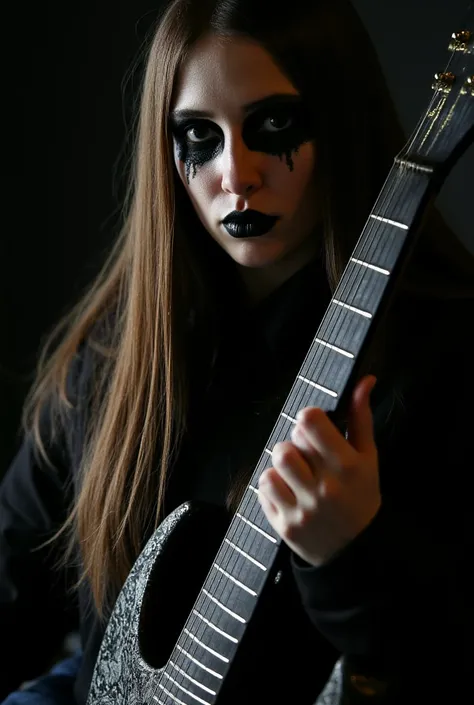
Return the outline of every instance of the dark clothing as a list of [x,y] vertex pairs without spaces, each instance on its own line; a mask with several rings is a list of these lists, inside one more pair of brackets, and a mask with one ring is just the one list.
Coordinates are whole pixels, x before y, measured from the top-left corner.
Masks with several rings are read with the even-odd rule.
[[[289,554],[297,590],[280,625],[274,625],[276,643],[284,644],[286,631],[300,610],[314,638],[314,683],[318,683],[318,662],[324,677],[340,651],[349,655],[363,666],[402,675],[402,689],[409,680],[411,701],[406,693],[399,703],[429,702],[428,694],[449,695],[449,702],[461,702],[466,684],[469,633],[473,627],[472,590],[468,588],[467,566],[472,554],[473,531],[467,508],[472,462],[472,373],[468,329],[472,322],[472,305],[465,302],[420,303],[407,309],[397,339],[396,365],[380,378],[372,396],[384,504],[370,525],[349,545],[323,567],[311,568]],[[104,629],[92,608],[87,582],[79,588],[78,603],[66,589],[75,575],[54,570],[55,550],[51,546],[32,552],[64,519],[77,486],[86,419],[82,404],[91,376],[94,355],[86,345],[71,370],[68,388],[78,406],[67,429],[51,440],[45,415],[42,433],[54,467],[49,467],[35,452],[31,438],[26,438],[0,488],[0,632],[8,648],[1,662],[0,697],[43,670],[78,613],[84,657],[75,692],[78,705],[84,704]],[[166,507],[169,512],[187,498],[200,498],[221,505],[236,474],[256,463],[328,303],[330,293],[320,285],[321,275],[313,264],[300,271],[262,303],[250,309],[230,305],[210,387],[195,378],[189,429],[171,478]],[[274,662],[259,651],[259,673],[273,674]],[[298,683],[302,674],[289,669],[287,679]],[[298,691],[293,688],[292,702],[298,703]]]
[[73,656],[63,660],[58,664],[47,674],[36,681],[28,685],[23,689],[15,692],[8,696],[2,705],[71,705],[73,698],[73,687],[82,658],[81,653],[77,652]]

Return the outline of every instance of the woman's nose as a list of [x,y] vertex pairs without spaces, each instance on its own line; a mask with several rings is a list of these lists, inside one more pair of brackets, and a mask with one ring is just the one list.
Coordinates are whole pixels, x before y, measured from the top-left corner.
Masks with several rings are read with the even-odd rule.
[[260,155],[255,151],[249,150],[241,138],[234,142],[224,149],[222,157],[222,188],[225,192],[240,195],[248,195],[249,191],[253,191],[259,188],[262,183],[262,176],[258,166],[259,159]]

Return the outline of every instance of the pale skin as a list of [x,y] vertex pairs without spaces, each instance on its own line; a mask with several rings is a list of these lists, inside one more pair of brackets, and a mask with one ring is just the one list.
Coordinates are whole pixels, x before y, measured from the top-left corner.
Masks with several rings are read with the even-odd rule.
[[[194,127],[188,130],[188,142],[193,149],[206,142],[217,149],[187,180],[185,163],[178,157],[177,140],[174,134],[176,170],[200,220],[213,239],[234,261],[250,299],[256,301],[267,295],[313,258],[318,243],[312,235],[319,219],[318,191],[316,175],[316,148],[314,140],[299,144],[297,153],[292,154],[294,169],[290,171],[285,159],[270,153],[264,145],[259,149],[256,143],[261,141],[258,136],[275,139],[277,135],[285,133],[285,125],[297,122],[297,115],[274,108],[252,110],[250,115],[244,107],[276,95],[293,97],[299,95],[294,86],[259,45],[242,39],[221,43],[211,36],[199,40],[179,74],[171,112],[186,110],[205,112],[211,117],[193,120]],[[220,221],[233,210],[242,211],[252,209],[268,214],[279,215],[280,220],[272,231],[263,237],[234,239],[224,229]],[[258,124],[250,127],[251,118],[258,118]]]
[[374,518],[381,506],[377,448],[374,440],[370,393],[375,383],[375,376],[365,376],[354,389],[348,423],[348,439],[344,437],[321,409],[309,407],[299,412],[291,435],[292,441],[275,444],[272,455],[273,466],[263,472],[259,481],[259,501],[270,524],[292,550],[308,564],[317,567],[328,561],[353,540]]
[[[205,111],[184,134],[180,131],[181,149],[184,139],[195,149],[197,144],[210,144],[213,148],[195,171],[186,172],[186,165],[179,156],[180,149],[175,150],[176,169],[199,218],[212,237],[234,261],[251,300],[259,300],[270,293],[314,257],[317,244],[313,234],[320,218],[317,183],[317,150],[314,140],[304,140],[292,154],[293,169],[263,146],[270,135],[281,134],[284,143],[285,129],[292,129],[297,117],[271,119],[279,112],[260,111],[257,124],[250,129],[245,106],[273,95],[296,96],[297,90],[261,46],[241,38],[223,43],[210,36],[200,41],[191,53],[181,72],[173,104],[173,111]],[[310,565],[318,566],[329,560],[356,537],[373,519],[381,504],[377,455],[369,397],[376,378],[364,377],[354,390],[346,440],[321,409],[307,408],[300,412],[289,442],[277,443],[272,452],[273,466],[260,475],[258,500],[270,524],[293,551]],[[242,211],[247,208],[281,216],[278,225],[265,237],[233,239],[219,223],[232,210]]]

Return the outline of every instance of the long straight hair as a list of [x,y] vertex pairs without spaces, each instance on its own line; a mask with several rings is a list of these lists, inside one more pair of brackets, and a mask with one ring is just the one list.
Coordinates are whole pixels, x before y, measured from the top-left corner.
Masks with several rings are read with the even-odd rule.
[[[372,45],[356,13],[346,0],[296,0],[289,5],[268,0],[172,0],[164,8],[151,38],[142,80],[133,153],[133,163],[124,208],[123,227],[104,268],[87,294],[54,331],[40,358],[38,375],[25,406],[25,424],[44,454],[38,420],[47,403],[56,427],[70,418],[71,405],[65,385],[75,355],[82,344],[94,346],[95,363],[85,446],[83,450],[80,491],[60,532],[69,537],[69,549],[80,546],[83,579],[89,579],[96,608],[101,615],[122,585],[142,547],[144,532],[161,521],[167,474],[179,448],[186,425],[189,383],[189,361],[184,323],[193,310],[198,323],[213,319],[212,268],[208,259],[217,258],[220,271],[233,265],[204,231],[177,176],[173,160],[168,118],[179,71],[195,42],[208,33],[221,37],[247,37],[264,47],[305,98],[315,123],[323,218],[323,256],[329,285],[333,291],[393,160],[405,141]],[[439,242],[451,242],[454,262],[463,263],[441,223],[435,224]],[[452,257],[443,250],[445,265]]]

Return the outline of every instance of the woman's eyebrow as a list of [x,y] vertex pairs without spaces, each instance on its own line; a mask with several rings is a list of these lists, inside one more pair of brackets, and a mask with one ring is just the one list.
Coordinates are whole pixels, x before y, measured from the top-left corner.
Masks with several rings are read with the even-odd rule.
[[[246,115],[258,109],[263,108],[270,107],[284,103],[299,103],[302,99],[300,94],[290,93],[276,93],[257,100],[244,105],[242,109]],[[189,108],[172,111],[170,118],[175,122],[191,118],[204,118],[215,119],[215,114],[208,111]]]

